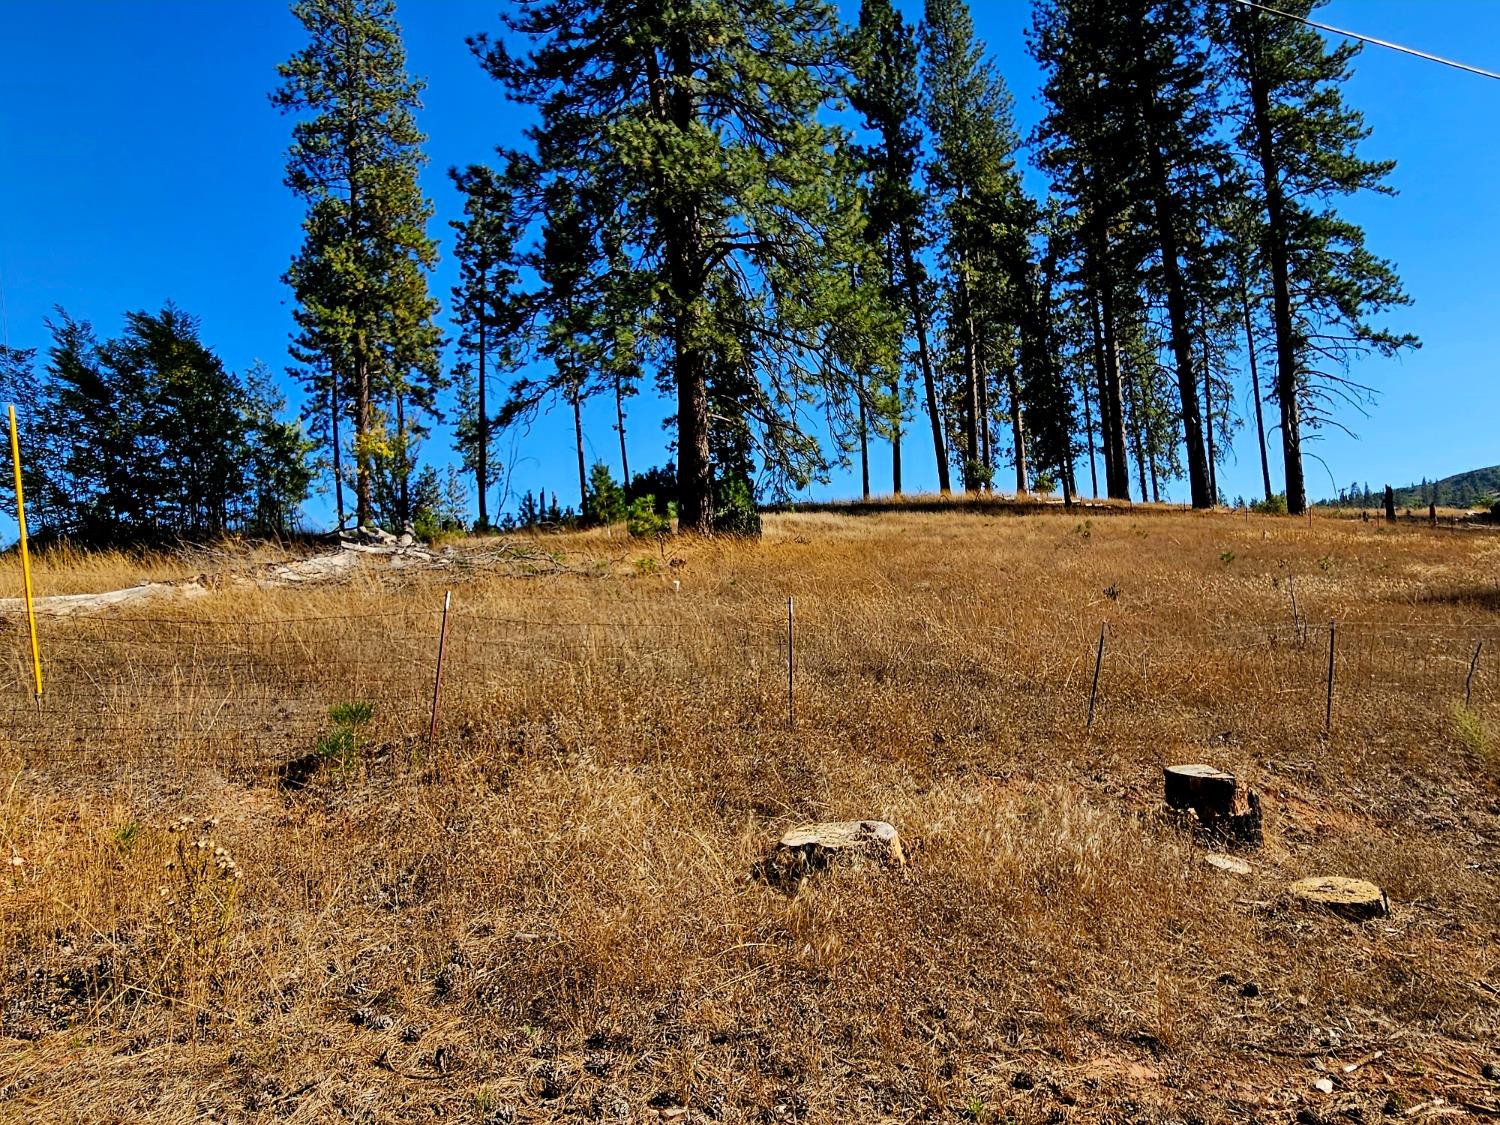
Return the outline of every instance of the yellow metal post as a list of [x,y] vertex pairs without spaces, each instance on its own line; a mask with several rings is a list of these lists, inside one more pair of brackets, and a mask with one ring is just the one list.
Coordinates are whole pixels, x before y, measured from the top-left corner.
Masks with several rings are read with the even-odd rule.
[[25,517],[20,450],[16,417],[14,405],[8,407],[10,442],[14,471],[17,519],[19,534],[19,546],[23,573],[25,604],[28,620],[34,676],[35,695],[39,705],[43,692],[43,682],[33,602],[33,596]]

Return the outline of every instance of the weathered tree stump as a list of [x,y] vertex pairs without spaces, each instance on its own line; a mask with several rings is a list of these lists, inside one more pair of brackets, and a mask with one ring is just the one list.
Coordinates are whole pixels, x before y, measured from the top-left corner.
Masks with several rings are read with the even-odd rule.
[[842,822],[825,822],[800,825],[786,831],[763,860],[752,869],[752,875],[785,891],[793,892],[810,876],[836,863],[856,864],[871,862],[887,867],[900,868],[906,866],[906,857],[899,834],[893,826],[883,821],[863,820]]
[[1236,793],[1237,783],[1235,776],[1211,766],[1202,764],[1171,765],[1164,769],[1164,795],[1166,803],[1172,808],[1193,810],[1202,816],[1208,811],[1226,817],[1231,812]]
[[1164,798],[1169,807],[1193,811],[1204,831],[1215,838],[1252,847],[1259,846],[1263,839],[1263,823],[1259,797],[1252,791],[1240,791],[1235,776],[1212,766],[1201,764],[1184,764],[1164,768]]
[[1339,876],[1317,876],[1296,881],[1287,889],[1292,898],[1302,904],[1326,909],[1349,919],[1363,921],[1389,914],[1389,900],[1381,888],[1371,882]]

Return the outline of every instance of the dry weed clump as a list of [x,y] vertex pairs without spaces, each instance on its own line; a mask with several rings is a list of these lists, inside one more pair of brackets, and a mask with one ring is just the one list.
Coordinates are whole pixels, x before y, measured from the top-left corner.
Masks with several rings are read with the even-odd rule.
[[[23,634],[7,619],[4,673],[14,698],[0,742],[0,1120],[473,1121],[1222,1120],[1373,1119],[1416,1105],[1496,1107],[1500,1089],[1483,1076],[1498,1028],[1500,782],[1473,738],[1500,718],[1500,673],[1483,664],[1463,719],[1454,717],[1475,642],[1500,653],[1500,616],[1480,598],[1435,596],[1492,582],[1500,540],[1439,529],[1114,509],[1067,515],[977,507],[958,514],[776,515],[761,543],[676,541],[648,548],[602,530],[542,541],[562,562],[544,572],[351,573],[345,581],[279,590],[223,585],[180,605],[42,621],[51,692],[39,713],[26,695]],[[1233,771],[1263,796],[1267,839],[1242,877],[1206,865],[1203,842],[1160,809],[1161,766],[1200,759]],[[749,878],[768,845],[793,823],[866,818],[891,821],[912,848],[908,869],[829,867],[790,897]],[[1361,925],[1294,907],[1284,890],[1293,879],[1326,872],[1372,879],[1394,900],[1392,916]],[[438,736],[427,742],[439,609],[446,583],[454,590]],[[797,600],[796,728],[787,727],[785,598]],[[1323,732],[1328,619],[1340,621],[1332,730]],[[1083,725],[1099,627],[1109,623],[1094,729]]]

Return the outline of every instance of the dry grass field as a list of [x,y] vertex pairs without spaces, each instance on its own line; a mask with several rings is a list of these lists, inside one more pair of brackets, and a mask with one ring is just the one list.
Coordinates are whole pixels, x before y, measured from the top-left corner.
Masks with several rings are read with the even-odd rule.
[[[366,566],[335,581],[278,586],[205,578],[199,596],[40,619],[49,689],[39,711],[31,702],[23,621],[0,617],[0,1121],[463,1122],[1366,1121],[1500,1115],[1500,706],[1500,535],[1416,526],[1156,511],[1010,514],[999,508],[951,514],[775,515],[761,543],[670,540],[659,548],[601,532],[455,546],[447,568]],[[1161,805],[1161,767],[1200,760],[1231,770],[1262,795],[1266,838],[1241,876],[1205,864],[1207,843]],[[887,819],[911,848],[909,868],[832,867],[789,896],[749,872],[785,828],[813,819]],[[43,559],[37,585],[44,596],[196,574],[202,558]],[[1390,895],[1390,916],[1361,923],[1292,905],[1287,883],[1317,873],[1370,878]],[[453,591],[438,734],[427,738],[441,601]],[[795,597],[795,726],[787,716],[786,598]],[[1085,728],[1099,629],[1108,622],[1095,719]],[[1331,729],[1324,732],[1330,620],[1337,620]]]

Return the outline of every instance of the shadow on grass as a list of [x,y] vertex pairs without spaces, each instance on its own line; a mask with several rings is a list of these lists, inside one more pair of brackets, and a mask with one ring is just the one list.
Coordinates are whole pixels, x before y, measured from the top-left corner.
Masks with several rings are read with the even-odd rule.
[[1425,591],[1413,598],[1416,604],[1456,606],[1500,613],[1500,584],[1473,583]]

